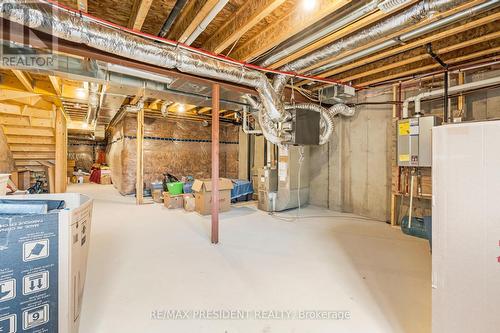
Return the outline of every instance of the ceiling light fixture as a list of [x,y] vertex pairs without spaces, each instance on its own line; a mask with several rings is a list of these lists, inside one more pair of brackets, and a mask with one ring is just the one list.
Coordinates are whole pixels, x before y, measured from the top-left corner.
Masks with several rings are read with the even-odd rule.
[[75,91],[76,93],[76,97],[79,99],[86,99],[87,95],[87,91],[85,89],[81,88],[77,88]]
[[186,111],[185,106],[184,104],[179,104],[177,109],[179,113],[180,112],[184,112]]
[[309,11],[313,10],[316,6],[317,4],[316,0],[302,0],[302,6],[305,10]]

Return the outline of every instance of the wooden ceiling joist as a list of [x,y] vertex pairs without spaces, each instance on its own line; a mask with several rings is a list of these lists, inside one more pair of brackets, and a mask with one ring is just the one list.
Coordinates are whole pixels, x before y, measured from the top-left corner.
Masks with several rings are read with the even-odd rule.
[[409,32],[429,24],[429,23],[437,21],[461,11],[465,10],[484,1],[485,0],[475,0],[453,8],[445,12],[432,16],[431,19],[425,20],[413,25],[411,25],[394,33],[388,35],[382,38],[380,38],[356,48],[354,48],[330,58],[315,63],[309,67],[304,69],[304,73],[305,72],[312,70],[321,66],[329,63],[333,61],[347,56],[361,51],[368,48],[372,47],[388,40],[396,38],[402,34]]
[[61,86],[57,77],[50,75],[49,76],[49,80],[57,96],[61,96],[62,92]]
[[[427,59],[432,57],[428,54],[423,54],[417,56],[406,59],[383,66],[378,66],[372,70],[356,74],[348,77],[340,78],[340,82],[348,82],[382,72],[396,68]],[[439,49],[434,51],[437,55],[441,55],[460,49],[468,47],[491,40],[500,39],[500,31],[486,35],[469,40],[453,45]]]
[[198,0],[194,1],[190,5],[186,6],[185,11],[186,14],[181,16],[177,23],[174,26],[172,30],[172,34],[176,34],[180,32],[180,36],[176,39],[183,44],[195,30],[214,7],[217,4],[218,0],[208,0],[204,1]]
[[[367,57],[349,64],[343,65],[329,71],[327,71],[318,75],[320,77],[326,78],[356,68],[358,68],[367,64],[399,54],[403,52],[423,46],[423,45],[447,38],[465,31],[500,20],[500,13],[497,12],[481,18],[438,33],[432,34],[427,37],[418,39],[401,46]],[[357,48],[347,53],[343,53],[329,60],[330,61],[334,61],[342,58],[346,56],[360,51],[366,48],[364,45],[363,47]],[[310,81],[305,80],[297,83],[297,86],[303,86]]]
[[26,73],[20,70],[12,70],[12,72],[17,78],[28,92],[33,93],[34,91],[33,79]]
[[[391,11],[385,12],[378,10],[376,10],[363,18],[349,25],[344,27],[325,37],[303,48],[292,54],[269,66],[270,68],[275,69],[306,55],[348,35],[354,32],[362,29],[376,22],[388,17],[394,13],[394,11],[401,9],[399,7]],[[404,5],[406,7],[417,2],[419,0],[413,0]]]
[[211,51],[215,53],[220,53],[235,42],[248,31],[277,8],[285,2],[285,0],[251,0],[244,3],[242,7],[240,7],[233,17],[223,25],[204,43],[203,48]]
[[141,30],[147,15],[149,11],[152,4],[152,0],[135,0],[133,8],[132,13],[129,20],[128,27],[135,30],[139,31]]
[[299,4],[289,13],[284,17],[269,26],[263,31],[250,39],[238,48],[232,53],[232,57],[244,61],[248,61],[258,56],[284,41],[299,32],[309,27],[315,23],[338,10],[352,1],[350,0],[339,0],[335,1],[329,0],[318,0],[315,11],[311,12],[305,11]]
[[[362,82],[358,84],[360,87],[364,87],[383,82],[405,77],[416,74],[441,68],[441,65],[437,64],[428,65],[405,71],[367,81]],[[490,48],[486,50],[481,51],[469,54],[459,57],[447,60],[446,59],[447,64],[452,65],[475,59],[493,54],[500,53],[500,47],[496,47],[494,48]]]

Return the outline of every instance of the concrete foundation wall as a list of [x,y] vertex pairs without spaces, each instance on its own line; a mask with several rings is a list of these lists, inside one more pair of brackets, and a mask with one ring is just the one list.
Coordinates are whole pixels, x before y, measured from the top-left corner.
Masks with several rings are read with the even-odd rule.
[[[311,184],[310,203],[317,206],[326,207],[332,210],[353,213],[383,221],[389,220],[390,186],[391,182],[390,165],[390,150],[392,106],[388,105],[370,105],[358,107],[355,117],[349,118],[339,117],[336,122],[335,131],[329,143],[325,145],[312,147],[311,152]],[[357,102],[383,102],[392,99],[392,90],[385,88],[380,90],[363,91],[358,94]]]
[[[390,218],[391,170],[391,142],[395,134],[391,127],[392,105],[365,105],[357,107],[356,115],[351,118],[339,117],[336,123],[334,134],[327,145],[311,147],[311,186],[310,203],[333,210],[353,213],[387,222]],[[470,93],[466,95],[463,121],[475,121],[489,119],[500,119],[500,87]],[[371,102],[385,102],[393,100],[392,86],[360,91],[353,103]],[[443,109],[443,99],[422,102],[422,111],[426,114],[431,113],[442,117]],[[484,71],[466,74],[465,83],[482,80],[500,75],[500,70]],[[403,92],[403,98],[415,95],[429,89],[424,85],[405,88]],[[460,113],[457,109],[457,96],[450,99],[451,108],[456,118]],[[458,84],[456,75],[450,79],[451,86]]]

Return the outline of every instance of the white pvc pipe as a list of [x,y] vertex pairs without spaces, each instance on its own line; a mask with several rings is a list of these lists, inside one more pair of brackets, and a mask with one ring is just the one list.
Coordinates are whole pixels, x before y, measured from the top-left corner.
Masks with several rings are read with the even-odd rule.
[[[407,98],[403,103],[403,107],[402,118],[409,118],[409,106],[411,102],[415,102],[415,112],[420,112],[420,108],[421,100],[431,97],[435,97],[444,95],[444,89],[439,89],[431,91],[422,93],[418,95],[411,97]],[[500,84],[500,76],[480,81],[473,82],[455,86],[449,88],[447,93],[451,94],[463,92],[471,90],[479,89],[497,84]]]
[[208,14],[196,28],[193,32],[186,40],[183,44],[191,45],[197,38],[207,27],[228,2],[230,0],[219,0],[217,3]]

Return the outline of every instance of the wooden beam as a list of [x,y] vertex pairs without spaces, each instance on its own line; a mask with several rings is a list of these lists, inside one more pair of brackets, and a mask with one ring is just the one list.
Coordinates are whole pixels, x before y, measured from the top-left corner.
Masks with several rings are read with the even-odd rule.
[[60,85],[59,80],[57,77],[50,75],[49,76],[49,81],[50,81],[53,88],[57,96],[61,96],[62,92],[61,86]]
[[[271,65],[270,68],[275,69],[306,55],[331,43],[368,26],[374,23],[390,16],[396,11],[401,9],[402,7],[397,7],[391,11],[385,12],[378,10],[376,10],[368,15],[357,21],[336,31],[333,33],[311,44]],[[404,5],[403,7],[408,7],[409,5],[413,5],[418,0],[413,0]]]
[[28,135],[22,136],[23,135],[9,136],[7,138],[7,142],[10,144],[19,144],[36,145],[40,144],[43,145],[54,145],[55,143],[55,138],[53,137],[36,137],[32,136]]
[[183,11],[175,24],[169,33],[169,38],[172,38],[181,42],[185,42],[189,36],[193,33],[198,26],[213,8],[217,4],[218,0],[207,0],[205,1],[199,0],[197,1],[190,1]]
[[12,115],[2,115],[0,118],[0,125],[17,126],[27,126],[46,127],[50,128],[54,127],[52,119],[42,118],[36,118],[24,116]]
[[211,134],[212,138],[211,149],[211,159],[212,189],[211,219],[211,242],[216,245],[219,241],[219,203],[219,162],[219,114],[220,100],[219,102],[220,94],[220,87],[218,84],[214,84],[212,90],[212,115]]
[[11,144],[10,143],[9,148],[12,152],[55,152],[56,147],[54,145],[50,144]]
[[26,73],[20,70],[12,70],[12,72],[17,78],[21,83],[27,91],[33,93],[34,91],[33,79]]
[[128,28],[130,28],[139,31],[141,30],[147,15],[149,11],[152,4],[152,0],[135,0],[132,13],[129,19]]
[[[474,5],[485,1],[483,0],[476,0],[459,6],[457,6],[452,9],[442,13],[432,16],[431,19],[421,21],[421,22],[410,26],[406,28],[393,33],[386,36],[365,44],[359,47],[351,49],[347,52],[343,52],[335,56],[325,60],[317,62],[313,65],[305,69],[306,72],[331,62],[361,51],[391,39],[396,38],[402,34],[409,32],[429,24],[429,23],[437,21],[450,16],[456,13],[469,8]],[[480,19],[472,22],[479,22],[475,25],[472,25],[473,28],[479,25],[486,24],[484,20]],[[416,40],[421,42],[421,41],[428,38],[420,38]],[[487,23],[491,22],[492,18],[490,17]]]
[[236,41],[264,18],[285,2],[285,0],[252,0],[250,1],[246,1],[230,19],[223,25],[204,43],[203,48],[214,52],[215,53],[220,53]]
[[[480,18],[480,19],[449,29],[439,33],[432,34],[427,37],[418,39],[413,42],[385,51],[349,64],[346,64],[320,74],[318,76],[323,78],[332,76],[339,73],[345,72],[352,69],[357,68],[376,61],[381,60],[424,45],[435,41],[444,39],[471,29],[496,21],[500,19],[500,13],[494,13],[494,14]],[[329,60],[331,61],[335,61],[345,56],[347,54],[342,54]],[[305,80],[297,84],[299,87],[305,84],[309,81]],[[360,51],[358,47],[355,52]]]
[[54,177],[55,187],[55,193],[62,193],[66,192],[67,182],[67,158],[68,160],[67,151],[68,144],[67,125],[66,117],[65,117],[61,108],[57,108],[56,112],[55,131],[55,138],[56,142],[55,146],[56,150],[55,157],[55,173]]
[[[343,78],[338,79],[344,83],[353,81],[354,80],[365,77],[392,69],[404,66],[412,63],[431,58],[429,54],[424,54],[413,57],[389,64],[384,66],[380,66],[368,71],[364,71],[360,73]],[[435,53],[439,55],[451,52],[460,49],[464,48],[490,40],[500,38],[500,31],[493,33],[489,34],[453,45],[436,50]]]
[[341,8],[345,5],[351,2],[351,0],[318,0],[315,11],[311,12],[305,11],[298,1],[295,8],[289,12],[286,16],[282,18],[270,25],[260,33],[249,40],[235,50],[231,55],[235,58],[244,61],[248,61],[277,45],[299,32],[309,27],[318,21],[333,13]]
[[4,126],[3,128],[6,136],[12,135],[31,136],[53,137],[54,136],[54,132],[52,128],[46,128],[27,126]]
[[18,100],[26,98],[38,97],[38,95],[37,94],[23,91],[12,90],[6,89],[0,89],[0,101],[5,100]]
[[202,107],[201,109],[196,112],[199,114],[203,114],[208,112],[213,108],[209,107]]
[[141,108],[137,114],[137,121],[136,144],[136,204],[141,205],[144,201],[143,196],[144,188],[143,173],[144,169],[143,162],[143,152],[144,130],[144,108]]
[[54,160],[55,157],[53,152],[14,152],[12,153],[14,160]]
[[[431,70],[442,67],[438,64],[432,64],[430,65],[424,66],[406,71],[387,76],[386,76],[368,81],[362,82],[358,84],[360,87],[364,87],[378,83],[404,77]],[[453,59],[445,60],[447,64],[451,65],[481,57],[500,52],[500,47],[496,47],[459,57]]]

